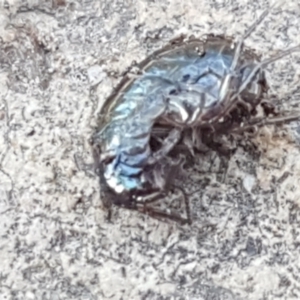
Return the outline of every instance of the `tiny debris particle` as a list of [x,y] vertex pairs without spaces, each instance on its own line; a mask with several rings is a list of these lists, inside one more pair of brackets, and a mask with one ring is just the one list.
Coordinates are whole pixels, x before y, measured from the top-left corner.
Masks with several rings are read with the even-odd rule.
[[248,176],[247,174],[243,180],[243,186],[248,193],[252,193],[251,192],[255,184],[255,180],[254,176],[248,174]]
[[105,75],[105,73],[102,68],[98,65],[95,65],[91,67],[87,70],[87,72],[90,84],[93,86],[98,84],[104,79]]

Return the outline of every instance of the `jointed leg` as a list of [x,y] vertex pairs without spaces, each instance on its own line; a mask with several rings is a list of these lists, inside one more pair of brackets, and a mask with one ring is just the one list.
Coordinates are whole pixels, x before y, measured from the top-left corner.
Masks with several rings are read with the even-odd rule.
[[177,214],[164,212],[163,210],[152,208],[154,207],[146,206],[149,204],[163,199],[166,195],[162,194],[159,196],[158,194],[155,198],[146,200],[145,202],[141,203],[140,208],[138,205],[137,209],[139,212],[147,214],[152,217],[160,220],[164,219],[168,219],[174,221],[175,221],[181,224],[191,224],[191,220],[190,211],[189,201],[185,192],[183,189],[176,186],[172,186],[176,189],[180,190],[184,200],[186,213],[187,218],[183,218]]
[[164,142],[160,150],[156,151],[148,160],[148,165],[152,165],[156,163],[167,155],[174,147],[179,141],[181,137],[181,130],[174,128],[176,129],[172,129],[169,134],[164,141]]
[[241,127],[242,126],[235,126],[237,127],[231,129],[230,133],[241,133],[255,127],[261,127],[267,125],[271,125],[289,123],[293,121],[296,121],[300,119],[300,111],[297,113],[284,116],[279,116],[268,118],[262,117],[249,120],[249,123],[248,123]]
[[[278,54],[255,65],[250,73],[242,83],[237,92],[230,96],[227,90],[230,82],[231,78],[235,76],[236,69],[238,62],[242,49],[243,43],[246,37],[248,37],[254,30],[262,21],[266,16],[271,9],[267,9],[260,17],[247,31],[244,35],[239,41],[235,49],[234,56],[230,69],[229,74],[225,78],[222,85],[220,94],[221,98],[220,101],[227,104],[222,112],[215,117],[210,120],[211,123],[214,123],[221,119],[230,113],[231,110],[235,107],[238,102],[242,103],[240,97],[241,93],[246,89],[249,84],[260,70],[270,64],[292,53],[300,50],[300,45],[295,46],[285,50]],[[242,66],[246,67],[247,65]]]

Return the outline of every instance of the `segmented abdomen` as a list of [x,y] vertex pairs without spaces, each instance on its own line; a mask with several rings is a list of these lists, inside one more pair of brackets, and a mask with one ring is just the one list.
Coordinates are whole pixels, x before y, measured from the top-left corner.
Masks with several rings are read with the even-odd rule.
[[[94,142],[101,147],[101,158],[104,163],[104,177],[109,187],[117,193],[129,192],[142,190],[147,183],[143,171],[151,154],[149,142],[152,129],[155,123],[162,123],[183,128],[198,125],[202,122],[207,122],[210,117],[218,114],[218,107],[223,105],[220,101],[220,89],[225,76],[229,72],[233,56],[233,52],[231,40],[217,37],[209,37],[207,41],[192,40],[184,43],[171,45],[155,53],[139,65],[141,73],[137,78],[128,76],[124,78],[111,97],[107,99],[101,113],[103,117],[99,131],[94,137]],[[248,66],[238,72],[232,83],[231,89],[237,89],[244,76],[251,71],[252,64],[255,59],[253,55],[244,53],[238,62],[239,67],[246,62]],[[260,81],[253,81],[243,94],[248,95],[250,100],[258,98],[261,93]]]

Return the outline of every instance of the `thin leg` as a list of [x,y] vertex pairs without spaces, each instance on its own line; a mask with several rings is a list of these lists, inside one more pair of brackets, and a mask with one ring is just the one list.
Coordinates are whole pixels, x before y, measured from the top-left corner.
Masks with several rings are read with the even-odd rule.
[[190,220],[183,218],[178,215],[174,214],[170,214],[166,213],[161,210],[155,209],[151,207],[143,207],[141,211],[140,209],[139,212],[146,214],[153,218],[163,221],[164,219],[168,219],[172,221],[178,222],[178,223],[183,225],[188,224],[190,224]]
[[[140,212],[148,215],[151,217],[158,219],[162,221],[165,219],[169,219],[170,220],[175,221],[181,224],[191,224],[189,209],[189,205],[188,200],[184,191],[180,189],[182,192],[186,206],[187,218],[183,218],[177,214],[173,213],[168,213],[160,209],[155,208],[147,205],[158,201],[162,201],[166,197],[166,193],[162,192],[156,192],[149,196],[149,198],[142,201],[138,201],[134,199],[125,200],[123,199],[115,199],[109,203],[126,209]],[[108,208],[108,219],[110,222],[111,216],[111,204]],[[175,188],[179,189],[178,187]]]
[[292,47],[285,50],[278,54],[257,64],[251,72],[247,77],[240,87],[237,93],[231,98],[235,98],[236,97],[244,91],[247,86],[251,81],[256,74],[264,67],[284,57],[293,53],[294,52],[300,51],[300,45],[299,45]]
[[236,127],[231,129],[231,133],[241,133],[255,127],[260,127],[268,125],[280,124],[289,123],[293,121],[296,121],[300,119],[300,112],[297,113],[284,116],[278,116],[270,118],[265,118],[263,117],[250,120],[249,123],[241,127]]
[[148,165],[152,165],[156,163],[167,155],[174,147],[179,141],[181,137],[181,130],[177,129],[173,129],[169,134],[164,141],[164,143],[161,148],[161,149],[157,151],[149,158],[147,163]]
[[269,8],[270,9],[265,10],[261,16],[253,23],[239,40],[235,49],[233,60],[230,68],[231,72],[231,73],[235,71],[238,61],[239,57],[243,47],[243,44],[246,38],[253,32],[254,32],[257,27],[264,19],[268,14],[270,10],[274,7],[274,5]]
[[[241,39],[239,40],[235,49],[233,60],[231,65],[229,74],[225,78],[223,82],[220,90],[221,100],[222,103],[228,103],[225,108],[220,114],[210,121],[212,123],[216,122],[228,114],[235,106],[239,101],[239,96],[246,88],[251,81],[261,69],[274,62],[292,53],[300,50],[300,45],[290,48],[276,55],[257,64],[250,73],[247,77],[242,83],[238,90],[234,95],[230,96],[227,90],[232,77],[236,76],[235,73],[238,62],[242,49],[244,40],[248,37],[263,20],[267,15],[271,9],[276,5],[274,4],[261,15],[258,20],[254,22],[252,26],[248,29]],[[242,66],[246,67],[247,65]]]
[[[227,90],[232,78],[236,76],[236,70],[240,56],[241,52],[242,52],[243,46],[245,40],[257,27],[264,19],[268,14],[270,10],[270,8],[266,10],[263,13],[250,27],[239,40],[235,48],[233,59],[231,64],[229,73],[226,75],[223,81],[222,85],[220,89],[220,98],[221,96],[220,102],[225,104],[228,100],[228,95]],[[225,115],[227,115],[226,114],[228,110],[225,110],[221,117],[217,117],[217,119],[219,119]],[[232,106],[230,104],[233,99],[230,99],[229,103],[230,109]],[[236,101],[234,101],[235,105]]]
[[300,45],[296,45],[298,46],[293,47],[281,52],[281,53],[263,61],[257,64],[241,85],[236,93],[232,96],[228,102],[228,106],[224,110],[214,121],[216,121],[220,119],[229,113],[239,100],[239,96],[246,88],[251,81],[262,68],[288,55],[289,55],[294,52],[300,51]]
[[161,197],[158,196],[152,199],[149,199],[144,202],[142,206],[137,209],[139,212],[147,214],[152,217],[160,220],[164,219],[168,219],[174,221],[175,221],[181,224],[191,224],[191,220],[190,211],[189,201],[184,189],[181,188],[174,185],[173,184],[173,188],[180,190],[184,200],[186,213],[187,218],[182,218],[182,217],[174,213],[168,214],[170,213],[167,213],[162,210],[147,206],[148,204],[161,200],[167,195],[161,194]]

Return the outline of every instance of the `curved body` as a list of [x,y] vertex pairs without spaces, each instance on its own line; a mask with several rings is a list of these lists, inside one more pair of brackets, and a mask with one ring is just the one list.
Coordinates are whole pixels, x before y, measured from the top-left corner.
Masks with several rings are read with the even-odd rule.
[[[230,95],[236,92],[242,83],[257,63],[258,59],[254,54],[248,51],[243,51],[238,60],[236,68],[231,69],[234,55],[234,47],[231,39],[222,37],[208,36],[206,40],[198,40],[194,39],[174,41],[162,49],[156,52],[138,65],[139,74],[133,76],[127,74],[113,93],[104,104],[102,109],[99,130],[94,136],[94,145],[99,148],[99,161],[103,174],[103,182],[110,191],[118,198],[134,198],[152,191],[163,190],[167,179],[161,178],[157,181],[156,165],[149,166],[148,163],[153,151],[150,146],[151,131],[156,123],[177,128],[179,132],[188,128],[201,128],[219,126],[223,122],[228,122],[226,118],[239,106],[237,102],[230,111],[226,111],[231,101]],[[249,85],[242,92],[243,106],[250,106],[250,110],[255,107],[260,100],[262,93],[266,89],[263,72],[259,71]]]

